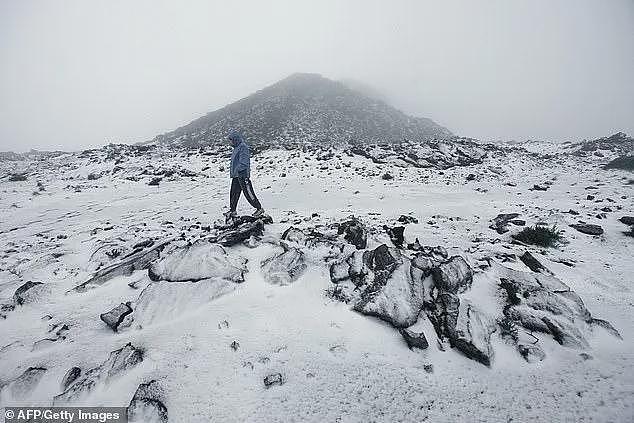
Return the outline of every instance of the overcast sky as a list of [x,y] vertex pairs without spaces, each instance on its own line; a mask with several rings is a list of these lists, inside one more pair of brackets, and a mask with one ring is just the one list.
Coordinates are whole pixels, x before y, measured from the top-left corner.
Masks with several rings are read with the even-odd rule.
[[113,142],[144,141],[245,96],[292,73],[315,72],[334,79],[351,78],[373,86],[404,112],[434,119],[457,134],[486,140],[527,138],[562,140],[600,137],[619,131],[634,133],[634,0],[371,1],[367,0],[263,1],[54,1],[0,0],[0,150],[77,149]]

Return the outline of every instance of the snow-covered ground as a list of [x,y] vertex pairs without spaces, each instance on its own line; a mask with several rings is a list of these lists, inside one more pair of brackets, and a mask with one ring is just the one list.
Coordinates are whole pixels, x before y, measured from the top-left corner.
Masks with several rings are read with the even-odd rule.
[[[363,157],[339,153],[323,161],[310,152],[266,151],[254,157],[252,177],[255,190],[274,223],[266,225],[263,239],[253,249],[243,244],[225,248],[230,257],[247,259],[244,282],[219,288],[193,282],[151,282],[146,268],[118,276],[80,292],[72,289],[91,278],[92,273],[120,259],[138,242],[176,237],[175,246],[205,236],[227,208],[229,184],[226,156],[161,152],[126,158],[113,175],[114,161],[72,154],[37,161],[0,163],[4,171],[28,170],[28,180],[0,183],[0,304],[14,304],[14,291],[27,281],[44,283],[31,289],[23,304],[4,308],[0,330],[0,406],[52,404],[66,372],[76,365],[84,374],[107,360],[110,353],[129,343],[143,350],[143,361],[111,377],[99,378],[95,387],[72,400],[70,404],[128,406],[139,384],[156,379],[162,388],[161,398],[173,422],[241,421],[442,422],[576,421],[627,422],[634,416],[634,297],[632,290],[634,239],[623,234],[629,228],[617,219],[634,213],[632,173],[601,170],[594,160],[561,155],[547,159],[521,151],[490,155],[483,164],[443,170],[407,167],[398,162],[378,164]],[[495,354],[489,368],[439,341],[430,321],[419,319],[430,347],[410,350],[399,332],[384,321],[358,313],[325,295],[331,284],[327,263],[307,250],[307,268],[297,280],[285,286],[268,283],[259,264],[280,250],[276,243],[288,227],[325,228],[354,214],[370,228],[368,248],[391,242],[382,225],[395,226],[400,215],[414,216],[419,222],[405,225],[405,241],[445,247],[451,255],[463,255],[475,270],[489,259],[511,268],[530,272],[516,257],[528,251],[580,296],[594,317],[607,320],[621,333],[622,340],[597,327],[588,334],[589,348],[577,349],[560,345],[550,336],[537,334],[546,358],[530,364],[496,332],[491,340]],[[511,235],[522,228],[511,225],[509,233],[499,234],[488,227],[495,216],[514,212],[530,226],[543,221],[562,229],[566,243],[556,248],[529,247],[511,242]],[[494,319],[501,314],[505,297],[492,270],[477,271],[469,295]],[[114,333],[98,316],[127,301],[136,312]],[[147,184],[153,177],[140,172],[150,166],[186,169],[191,172],[164,177],[156,187]],[[568,226],[581,220],[603,226],[604,235],[589,236]],[[30,367],[46,369],[22,388],[10,384]],[[154,295],[144,299],[141,314],[139,294],[151,283],[161,284]],[[281,373],[284,384],[264,387],[265,376]],[[239,207],[240,215],[252,213],[243,197]],[[87,175],[104,173],[95,180]],[[381,178],[387,171],[394,179]],[[530,189],[538,185],[547,191]]]

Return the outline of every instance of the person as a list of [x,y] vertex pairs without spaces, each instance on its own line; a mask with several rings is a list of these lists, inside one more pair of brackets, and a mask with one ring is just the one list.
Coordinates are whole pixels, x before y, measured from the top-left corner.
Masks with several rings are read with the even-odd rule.
[[254,192],[250,177],[250,150],[242,135],[237,132],[231,132],[227,137],[233,148],[230,165],[231,188],[230,191],[230,210],[225,215],[227,223],[231,221],[237,216],[236,211],[239,198],[243,191],[247,200],[256,210],[253,214],[254,217],[258,217],[264,214],[264,210]]

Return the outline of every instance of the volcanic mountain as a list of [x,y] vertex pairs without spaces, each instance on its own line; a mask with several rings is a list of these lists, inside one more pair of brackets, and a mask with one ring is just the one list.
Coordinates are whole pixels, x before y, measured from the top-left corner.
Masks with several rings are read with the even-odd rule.
[[429,119],[409,116],[380,100],[369,97],[348,87],[342,83],[333,81],[316,74],[296,73],[249,96],[199,118],[180,128],[156,137],[152,142],[187,147],[196,147],[213,144],[223,141],[230,130],[238,130],[246,136],[250,142],[268,146],[302,143],[318,143],[323,145],[383,143],[445,139],[452,136],[450,131]]

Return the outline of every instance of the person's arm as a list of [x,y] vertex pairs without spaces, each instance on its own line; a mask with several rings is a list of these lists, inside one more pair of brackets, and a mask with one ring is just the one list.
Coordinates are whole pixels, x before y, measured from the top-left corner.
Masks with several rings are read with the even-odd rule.
[[243,143],[240,147],[238,154],[238,158],[237,171],[239,176],[243,177],[247,177],[247,171],[250,165],[250,154],[248,146]]

